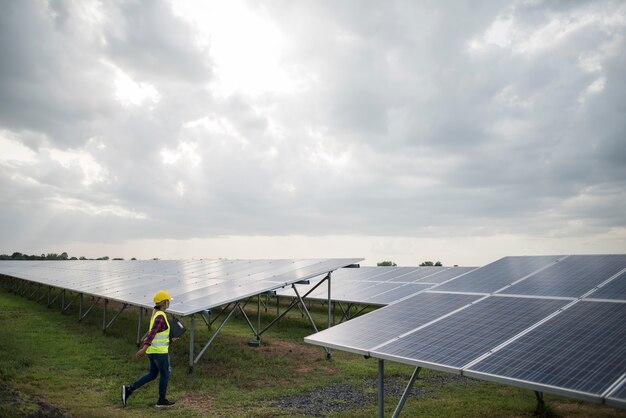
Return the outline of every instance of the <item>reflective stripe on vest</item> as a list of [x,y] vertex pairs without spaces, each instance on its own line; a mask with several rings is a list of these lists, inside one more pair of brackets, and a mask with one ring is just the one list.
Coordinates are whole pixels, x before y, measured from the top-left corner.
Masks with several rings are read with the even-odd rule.
[[157,316],[162,315],[167,325],[167,329],[164,331],[156,333],[155,337],[152,343],[145,352],[148,354],[164,354],[168,353],[169,342],[170,326],[165,313],[161,311],[156,311],[152,317],[150,323],[150,330],[152,329],[155,320]]

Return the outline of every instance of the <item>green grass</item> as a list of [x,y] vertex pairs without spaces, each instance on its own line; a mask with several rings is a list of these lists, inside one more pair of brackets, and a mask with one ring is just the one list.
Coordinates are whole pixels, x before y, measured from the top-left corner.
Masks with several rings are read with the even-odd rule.
[[[77,302],[65,313],[61,313],[57,302],[51,308],[0,288],[0,321],[4,335],[0,343],[0,417],[51,416],[102,417],[118,416],[141,417],[155,413],[176,417],[287,417],[307,412],[276,407],[275,402],[281,397],[301,395],[329,385],[344,383],[371,394],[372,402],[351,410],[329,413],[333,417],[377,416],[375,385],[364,386],[364,382],[375,382],[377,375],[377,360],[333,350],[333,360],[327,361],[323,349],[302,343],[303,337],[312,333],[310,326],[297,309],[263,335],[262,346],[252,349],[246,342],[254,337],[243,317],[232,318],[194,369],[194,374],[188,374],[189,332],[171,348],[172,368],[168,397],[178,404],[168,411],[157,411],[153,406],[157,396],[158,382],[151,382],[133,394],[126,408],[121,407],[119,398],[120,386],[133,381],[147,371],[147,360],[134,359],[137,324],[137,308],[128,308],[106,333],[102,332],[102,306],[98,305],[82,322],[77,322]],[[456,417],[481,417],[488,416],[511,417],[534,416],[536,404],[534,392],[503,385],[455,378],[448,374],[423,370],[415,386],[423,395],[409,397],[401,416]],[[626,411],[560,397],[547,395],[544,416],[565,417],[626,417]],[[406,383],[413,370],[408,366],[385,362],[386,382]],[[196,317],[196,355],[210,335],[203,321]],[[319,327],[325,328],[327,308],[313,303],[313,315]],[[385,404],[386,415],[390,417],[398,401],[398,397],[387,397]],[[274,304],[262,317],[263,325],[272,320],[276,312]],[[256,325],[256,304],[249,307],[251,319]],[[144,317],[143,330],[148,327],[148,319]]]

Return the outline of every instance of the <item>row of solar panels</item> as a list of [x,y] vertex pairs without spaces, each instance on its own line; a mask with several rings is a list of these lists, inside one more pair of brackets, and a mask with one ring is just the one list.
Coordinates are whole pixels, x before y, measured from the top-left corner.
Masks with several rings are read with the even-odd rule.
[[224,305],[304,280],[310,279],[358,262],[360,258],[339,259],[233,260],[186,260],[174,261],[156,260],[140,261],[136,260],[128,261],[109,260],[103,261],[0,261],[0,274],[27,280],[39,284],[96,296],[137,306],[151,307],[153,294],[160,289],[166,289],[175,297],[168,311],[184,316]]
[[[346,268],[338,270],[332,273],[331,284],[331,299],[335,301],[359,304],[378,305],[386,305],[466,273],[475,269],[477,267],[361,267],[359,268]],[[324,300],[328,298],[327,286],[322,285],[310,293],[308,298]],[[299,294],[305,294],[316,286],[324,277],[319,277],[311,280],[308,285],[298,285]],[[294,291],[289,287],[276,292],[282,296],[295,296]]]
[[458,373],[482,379],[506,383],[522,387],[626,407],[626,255],[508,257],[437,285],[425,291],[358,318],[305,338],[305,342],[407,364]]

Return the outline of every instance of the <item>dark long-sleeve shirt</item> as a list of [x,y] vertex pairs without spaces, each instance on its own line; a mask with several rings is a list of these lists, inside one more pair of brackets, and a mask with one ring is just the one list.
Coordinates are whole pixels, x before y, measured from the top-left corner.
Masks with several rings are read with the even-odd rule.
[[157,333],[164,331],[168,328],[167,324],[163,316],[159,314],[155,319],[152,327],[148,335],[144,340],[144,346],[150,346],[155,337]]

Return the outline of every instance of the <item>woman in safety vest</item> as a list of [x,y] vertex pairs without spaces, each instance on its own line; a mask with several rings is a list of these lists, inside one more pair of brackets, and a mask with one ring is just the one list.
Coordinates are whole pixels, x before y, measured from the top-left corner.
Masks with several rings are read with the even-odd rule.
[[[127,399],[133,392],[145,384],[153,380],[160,374],[159,389],[159,398],[156,404],[157,408],[170,407],[175,403],[166,399],[166,394],[170,373],[170,359],[168,351],[170,340],[169,334],[170,328],[165,311],[169,306],[172,299],[168,292],[164,290],[159,290],[155,295],[153,299],[155,305],[150,324],[150,330],[148,335],[143,341],[143,347],[135,354],[138,360],[148,353],[149,363],[149,372],[130,385],[123,385],[121,396],[123,406],[126,406]],[[172,338],[172,342],[177,339]]]

